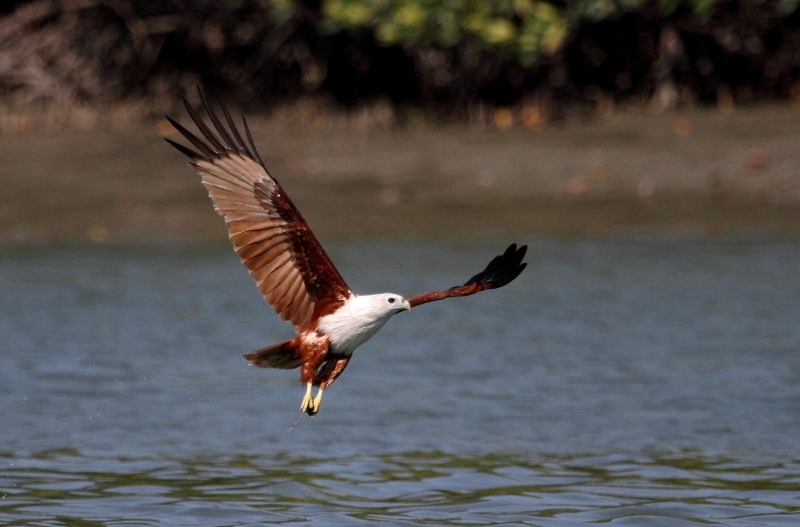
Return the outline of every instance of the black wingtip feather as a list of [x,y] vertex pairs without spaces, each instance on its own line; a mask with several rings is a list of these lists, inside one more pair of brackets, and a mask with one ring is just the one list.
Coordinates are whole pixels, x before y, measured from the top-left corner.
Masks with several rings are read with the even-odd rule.
[[242,118],[243,124],[245,129],[246,135],[256,159],[264,168],[265,166],[256,148],[245,117],[243,113]]
[[252,158],[254,157],[247,147],[236,126],[227,107],[221,99],[217,96],[217,100],[222,110],[227,123],[236,141],[236,143],[240,151]]
[[226,149],[222,143],[208,127],[202,118],[189,103],[185,97],[181,97],[185,108],[198,129],[209,142],[210,147],[214,149],[218,153],[225,151]]
[[527,250],[527,246],[523,245],[518,249],[516,244],[511,244],[502,255],[499,255],[492,259],[485,269],[468,280],[464,285],[469,285],[477,283],[490,283],[493,288],[501,288],[517,278],[528,264],[522,262]]
[[198,93],[204,108],[221,138],[227,148],[235,151],[239,149],[221,122],[216,113],[208,102],[202,90],[197,86]]
[[242,120],[249,146],[240,133],[232,118],[226,106],[219,97],[216,97],[222,110],[229,129],[224,126],[203,92],[198,85],[198,92],[204,108],[219,136],[215,135],[199,114],[193,108],[185,97],[181,97],[184,106],[188,114],[208,143],[198,137],[169,116],[165,116],[170,124],[199,151],[199,153],[168,139],[165,139],[182,153],[188,156],[194,161],[215,159],[225,152],[235,152],[245,155],[258,163],[266,170],[266,167],[255,146],[246,118],[242,114]]
[[197,148],[201,154],[210,159],[217,153],[209,147],[201,140],[176,121],[168,116],[166,118],[174,128]]
[[167,138],[163,138],[165,141],[182,153],[194,161],[203,160],[207,160],[207,158],[200,154],[172,140]]

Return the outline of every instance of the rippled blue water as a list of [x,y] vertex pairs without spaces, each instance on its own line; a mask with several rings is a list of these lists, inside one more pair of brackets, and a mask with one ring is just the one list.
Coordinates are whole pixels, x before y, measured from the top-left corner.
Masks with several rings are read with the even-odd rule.
[[[269,311],[227,245],[148,248],[2,246],[0,261],[0,525],[236,525],[294,523],[316,525],[569,525],[610,522],[616,525],[800,525],[800,243],[776,240],[606,240],[598,241],[532,241],[525,273],[510,287],[469,298],[431,304],[395,318],[357,354],[339,381],[326,393],[321,413],[286,432],[299,415],[300,388],[296,372],[249,369],[240,354],[291,336],[291,328]],[[405,295],[458,284],[480,269],[502,246],[373,241],[325,244],[351,287],[360,292],[392,291]]]

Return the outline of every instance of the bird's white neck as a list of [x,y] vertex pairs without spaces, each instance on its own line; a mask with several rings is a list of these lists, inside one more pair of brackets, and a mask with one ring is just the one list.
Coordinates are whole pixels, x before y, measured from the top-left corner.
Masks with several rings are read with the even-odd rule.
[[320,318],[317,325],[317,330],[330,337],[332,350],[336,353],[350,355],[359,346],[371,338],[397,311],[388,309],[383,298],[386,295],[351,295],[341,307],[332,313]]

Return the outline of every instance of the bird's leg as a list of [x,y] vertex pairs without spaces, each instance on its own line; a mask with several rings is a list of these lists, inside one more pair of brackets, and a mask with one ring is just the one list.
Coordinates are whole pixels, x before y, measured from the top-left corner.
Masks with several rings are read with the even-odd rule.
[[317,394],[309,408],[307,412],[309,416],[313,417],[318,413],[321,406],[321,401],[323,390],[324,389],[320,388],[317,393]]
[[314,401],[311,395],[312,387],[312,383],[308,382],[306,385],[306,392],[301,402],[301,412],[305,412],[308,410],[310,416],[314,408]]

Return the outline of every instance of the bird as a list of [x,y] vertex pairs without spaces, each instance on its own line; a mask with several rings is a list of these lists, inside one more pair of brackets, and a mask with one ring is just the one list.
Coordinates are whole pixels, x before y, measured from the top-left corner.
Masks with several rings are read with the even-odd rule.
[[[301,415],[315,416],[319,411],[323,392],[343,373],[356,349],[372,337],[395,315],[427,303],[453,297],[461,297],[504,286],[517,278],[527,264],[522,262],[528,246],[511,244],[504,253],[493,258],[485,269],[460,286],[424,293],[407,299],[396,293],[357,294],[351,290],[318,241],[300,212],[275,178],[269,173],[256,148],[244,115],[241,120],[248,142],[243,138],[224,102],[216,98],[227,124],[226,128],[202,91],[198,86],[201,102],[214,129],[210,128],[185,97],[181,97],[186,110],[204,140],[167,115],[166,120],[195,148],[190,148],[165,137],[166,141],[189,159],[189,165],[199,174],[217,213],[223,217],[233,247],[266,301],[280,317],[294,326],[295,337],[243,355],[250,365],[269,369],[300,369],[300,382],[305,388],[300,407]],[[311,392],[317,386],[316,396]]]

